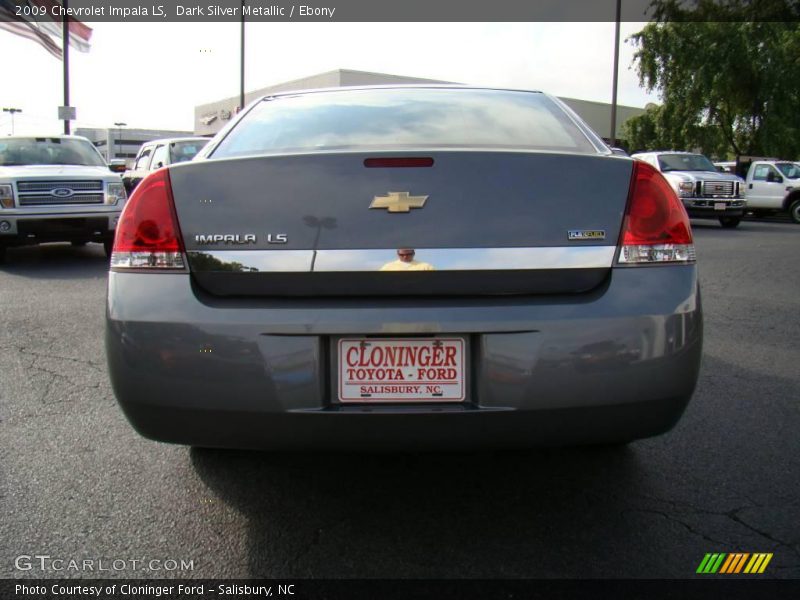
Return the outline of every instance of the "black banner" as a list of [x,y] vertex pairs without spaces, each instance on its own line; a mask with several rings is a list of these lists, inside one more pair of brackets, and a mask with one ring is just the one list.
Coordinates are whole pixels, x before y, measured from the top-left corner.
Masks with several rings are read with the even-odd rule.
[[715,578],[690,580],[360,580],[98,580],[79,579],[21,580],[4,580],[0,582],[0,597],[4,600],[90,600],[197,600],[213,598],[267,598],[291,600],[415,600],[428,599],[432,600],[559,599],[645,599],[708,600],[717,598],[759,600],[777,600],[800,597],[800,580],[751,580]]
[[[618,0],[492,0],[488,2],[453,0],[409,0],[387,1],[363,0],[309,0],[305,2],[278,0],[182,0],[166,2],[157,0],[70,0],[65,8],[61,0],[0,0],[0,20],[60,20],[66,16],[85,22],[238,22],[242,20],[253,22],[571,22],[616,22]],[[620,20],[624,22],[641,22],[655,19],[713,21],[784,21],[800,19],[800,9],[794,0],[752,0],[732,3],[728,0],[676,0],[670,4],[669,15],[658,15],[651,0],[625,0],[619,3]]]

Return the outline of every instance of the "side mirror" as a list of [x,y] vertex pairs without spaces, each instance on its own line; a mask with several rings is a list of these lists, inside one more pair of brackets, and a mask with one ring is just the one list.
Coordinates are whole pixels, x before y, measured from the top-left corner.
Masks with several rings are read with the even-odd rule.
[[124,160],[118,159],[112,159],[109,163],[108,167],[111,172],[118,173],[124,173],[126,170],[126,165]]

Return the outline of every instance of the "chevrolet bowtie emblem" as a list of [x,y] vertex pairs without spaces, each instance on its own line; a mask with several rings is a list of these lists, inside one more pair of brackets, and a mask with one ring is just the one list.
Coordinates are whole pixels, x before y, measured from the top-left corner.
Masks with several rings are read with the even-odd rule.
[[388,196],[375,196],[369,208],[373,209],[377,208],[382,209],[388,209],[389,213],[404,212],[409,212],[411,208],[422,208],[427,200],[428,196],[410,196],[409,192],[388,192]]

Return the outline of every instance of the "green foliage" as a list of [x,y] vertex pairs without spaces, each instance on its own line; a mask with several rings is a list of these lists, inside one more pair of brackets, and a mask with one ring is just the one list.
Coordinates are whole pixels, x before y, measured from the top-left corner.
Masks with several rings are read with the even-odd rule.
[[685,105],[665,105],[647,109],[645,114],[629,119],[625,125],[625,139],[631,152],[660,149],[687,150],[699,149],[703,153],[716,157],[725,157],[729,154],[728,146],[718,127],[712,124],[699,122],[691,111],[687,111]]
[[[642,85],[649,91],[658,91],[664,104],[628,121],[626,135],[631,149],[699,149],[712,156],[747,154],[795,158],[800,156],[800,30],[798,2],[786,0],[700,0],[693,11],[684,10],[676,0],[656,0],[653,4],[657,20],[629,39],[636,47],[635,64]],[[795,19],[780,22],[765,19]]]

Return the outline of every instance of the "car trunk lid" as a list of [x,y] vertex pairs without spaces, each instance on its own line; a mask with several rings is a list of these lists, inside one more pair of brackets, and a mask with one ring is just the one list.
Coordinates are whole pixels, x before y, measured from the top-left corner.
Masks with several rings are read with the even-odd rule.
[[[594,288],[605,279],[611,266],[628,194],[632,160],[618,157],[514,151],[449,150],[406,153],[331,152],[200,161],[172,168],[170,174],[178,219],[194,279],[201,289],[216,295],[305,295],[579,293]],[[396,251],[414,249],[414,267],[427,270],[406,270]]]

